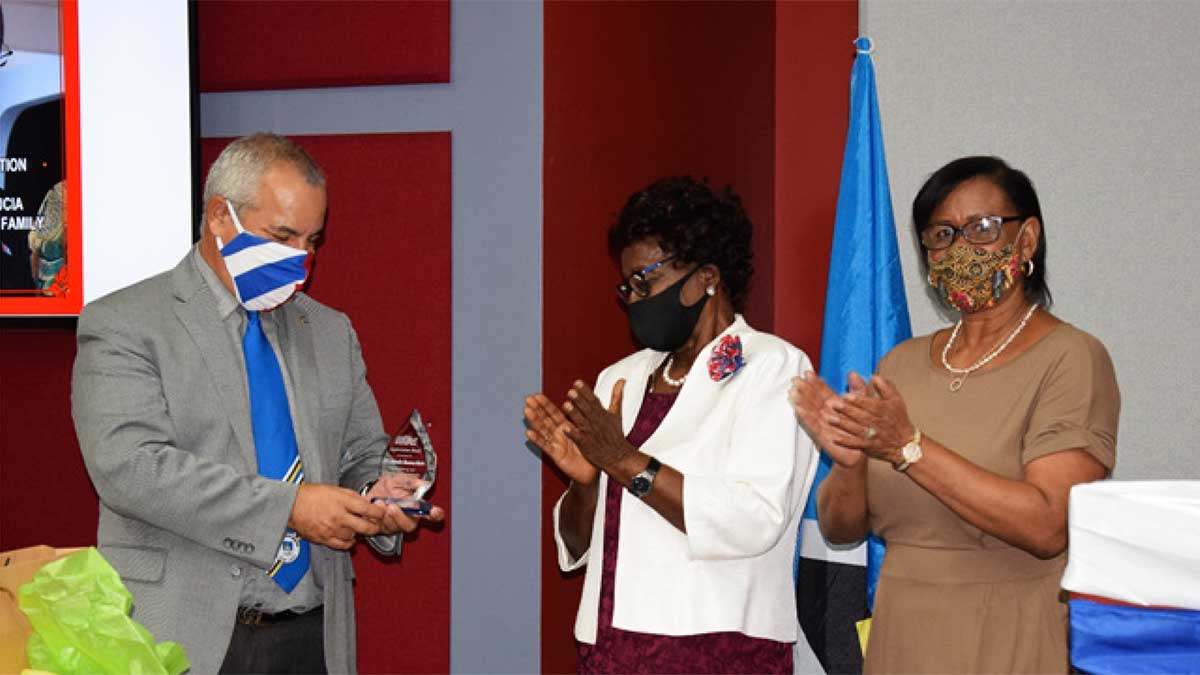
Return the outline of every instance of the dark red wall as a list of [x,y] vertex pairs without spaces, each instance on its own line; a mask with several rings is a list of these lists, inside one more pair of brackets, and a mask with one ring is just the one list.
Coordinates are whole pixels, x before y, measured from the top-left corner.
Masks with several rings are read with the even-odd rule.
[[[352,135],[297,138],[328,171],[330,200],[327,243],[319,251],[310,291],[318,299],[348,313],[358,331],[372,384],[390,432],[417,406],[422,410],[440,459],[438,483],[430,498],[444,505],[450,504],[452,468],[450,398],[450,137],[445,133]],[[70,375],[75,353],[75,320],[8,320],[0,328],[0,354],[5,355],[0,377],[0,551],[38,544],[77,546],[95,544],[97,499],[83,466],[70,415]],[[420,531],[399,561],[381,559],[360,545],[355,552],[360,636],[393,635],[389,640],[360,639],[358,668],[365,673],[448,672],[450,537],[446,529]],[[203,142],[205,170],[226,140],[213,139]],[[397,621],[411,622],[417,616],[421,630],[396,630]]]
[[199,41],[198,82],[201,91],[244,90],[446,82],[450,81],[449,0],[207,0],[196,3],[197,36]]
[[[602,367],[634,349],[612,289],[618,277],[605,253],[604,228],[629,194],[661,175],[688,173],[735,185],[756,225],[756,281],[746,313],[753,325],[779,333],[817,358],[830,237],[844,135],[857,3],[833,2],[632,3],[552,2],[545,6],[544,260],[543,387],[557,398],[577,376],[590,381]],[[330,239],[318,257],[312,294],[349,313],[360,331],[370,376],[390,428],[412,405],[420,405],[445,460],[434,500],[449,505],[449,138],[443,134],[386,136],[378,146],[354,136],[300,138],[330,172]],[[74,323],[4,323],[0,330],[0,514],[0,550],[39,543],[74,545],[95,543],[96,501],[82,465],[69,416],[69,380],[74,351]],[[443,672],[448,670],[449,532],[424,531],[399,563],[384,563],[358,551],[360,635],[391,635],[400,639],[360,643],[360,668],[365,672]],[[543,481],[542,670],[559,673],[574,670],[573,622],[581,578],[563,580],[555,565],[548,513],[564,484],[547,469]],[[245,56],[240,50],[253,47],[253,24],[203,24],[200,33],[209,57],[276,66],[290,59]],[[406,64],[419,63],[432,53],[433,69],[404,65],[405,72],[448,69],[448,8],[434,2],[435,25],[447,25],[444,49],[437,36]],[[212,89],[311,84],[236,72],[230,81],[208,83]],[[420,617],[421,630],[394,630],[397,615]],[[324,84],[351,84],[344,73],[324,74]],[[395,39],[388,49],[406,50],[417,42]],[[435,377],[412,377],[417,367],[434,371]]]
[[[358,332],[373,387],[389,431],[395,431],[413,406],[420,408],[440,458],[438,483],[430,498],[446,507],[450,504],[451,476],[451,311],[450,134],[372,134],[297,137],[327,172],[329,193],[328,238],[317,257],[310,293],[350,315]],[[325,0],[212,0],[196,4],[199,88],[204,91],[448,82],[450,78],[450,3],[446,0],[377,0],[349,2]],[[422,529],[399,561],[381,559],[360,545],[355,553],[359,631],[359,669],[363,672],[444,672],[449,670],[450,514],[441,530]],[[204,139],[204,169],[229,139]]]
[[[560,398],[575,378],[592,381],[601,368],[633,350],[627,322],[613,290],[620,277],[606,253],[605,228],[630,194],[661,176],[685,173],[710,178],[717,185],[732,184],[742,196],[753,222],[768,233],[757,240],[759,278],[771,279],[770,230],[773,222],[774,10],[773,3],[652,3],[564,2],[545,4],[544,264],[543,389],[553,398]],[[582,582],[580,573],[566,579],[557,571],[550,512],[565,484],[551,469],[545,469],[543,487],[542,671],[574,672],[575,652],[572,628]],[[748,320],[769,327],[770,292],[757,285]]]
[[70,414],[70,381],[75,352],[75,319],[5,320],[0,326],[0,353],[4,359],[0,371],[0,551],[42,544],[64,547],[95,545],[98,503],[80,454]]
[[[545,90],[543,388],[554,399],[562,396],[573,379],[593,380],[601,368],[635,349],[613,291],[619,275],[606,255],[605,228],[630,193],[662,175],[685,173],[710,177],[716,185],[734,184],[755,224],[755,279],[745,315],[753,326],[780,334],[817,358],[829,252],[848,109],[849,75],[857,26],[857,2],[680,2],[658,3],[556,2],[545,6]],[[557,570],[550,511],[566,484],[553,469],[543,469],[542,671],[558,673],[575,671],[574,618],[582,585],[582,573],[565,576]]]
[[775,239],[772,253],[775,257],[773,310],[774,332],[804,350],[816,364],[819,357],[825,294],[840,173],[848,124],[850,71],[855,54],[852,42],[857,35],[858,3],[835,0],[778,3],[776,12],[775,125]]

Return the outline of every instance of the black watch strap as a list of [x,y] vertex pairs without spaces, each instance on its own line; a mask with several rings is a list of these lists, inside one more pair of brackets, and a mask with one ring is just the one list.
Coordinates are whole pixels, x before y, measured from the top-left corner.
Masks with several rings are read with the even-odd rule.
[[649,462],[645,469],[634,476],[630,483],[628,489],[630,493],[639,498],[644,498],[652,489],[654,480],[662,465],[656,458],[651,457]]

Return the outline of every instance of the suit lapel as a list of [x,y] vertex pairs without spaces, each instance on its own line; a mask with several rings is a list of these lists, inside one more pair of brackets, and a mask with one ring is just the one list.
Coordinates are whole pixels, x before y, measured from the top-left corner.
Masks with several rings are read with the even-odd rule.
[[643,450],[661,460],[669,462],[671,453],[658,450],[686,446],[684,442],[695,437],[696,430],[701,427],[706,417],[715,410],[720,396],[728,380],[720,382],[713,381],[708,373],[707,364],[713,349],[720,339],[726,335],[743,335],[751,330],[739,314],[732,324],[699,352],[687,375],[687,382],[681,390],[677,399],[659,426],[643,445]]
[[319,382],[317,376],[313,330],[306,312],[297,306],[295,299],[280,309],[283,319],[278,327],[280,332],[281,347],[297,400],[293,403],[299,419],[294,420],[299,455],[304,466],[306,481],[311,483],[322,482],[331,478],[324,475],[315,428],[319,419]]
[[227,416],[248,468],[257,472],[257,460],[254,447],[247,387],[241,354],[235,352],[219,316],[215,300],[197,271],[189,255],[173,272],[177,298],[182,301],[175,306],[175,313],[196,344],[199,353],[212,377]]

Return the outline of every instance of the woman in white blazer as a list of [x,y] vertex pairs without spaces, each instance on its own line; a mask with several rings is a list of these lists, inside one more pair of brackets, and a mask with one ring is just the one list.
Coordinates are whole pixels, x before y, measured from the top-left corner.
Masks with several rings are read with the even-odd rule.
[[627,303],[633,335],[646,347],[602,371],[593,390],[580,380],[571,388],[561,409],[541,393],[526,398],[527,436],[573,481],[553,510],[559,563],[564,571],[588,567],[575,627],[581,672],[792,672],[792,644],[798,636],[792,569],[797,529],[818,456],[811,440],[797,429],[786,395],[791,379],[812,367],[805,354],[780,338],[752,329],[740,315],[751,275],[751,222],[732,190],[715,191],[706,183],[685,177],[663,179],[632,195],[608,233],[610,251],[621,267],[620,297]]

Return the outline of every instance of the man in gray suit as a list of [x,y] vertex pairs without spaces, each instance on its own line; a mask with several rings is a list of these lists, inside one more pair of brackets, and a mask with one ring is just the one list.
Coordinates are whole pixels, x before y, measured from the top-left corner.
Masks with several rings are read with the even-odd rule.
[[[133,616],[159,638],[183,644],[194,672],[352,672],[356,670],[352,567],[347,551],[361,535],[382,551],[398,554],[401,533],[418,527],[419,520],[371,498],[408,496],[415,485],[401,474],[379,476],[380,459],[389,441],[366,376],[358,341],[347,317],[296,291],[296,281],[254,299],[243,281],[263,271],[230,252],[252,248],[294,263],[312,254],[323,233],[326,199],[324,175],[305,151],[283,137],[261,133],[235,141],[223,151],[207,175],[202,238],[176,268],[90,303],[80,314],[72,393],[73,416],[86,465],[101,501],[97,544],[134,596]],[[277,437],[264,436],[262,362],[273,374]],[[285,436],[290,451],[288,475],[271,476],[264,447]],[[427,518],[440,521],[444,513],[435,507]],[[258,352],[249,346],[252,333],[260,338]]]

